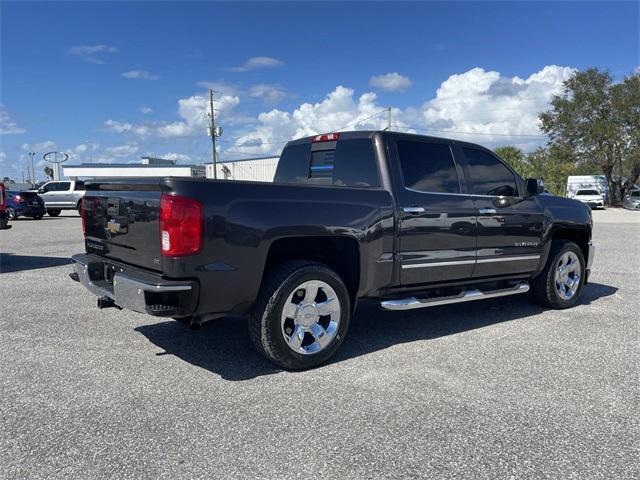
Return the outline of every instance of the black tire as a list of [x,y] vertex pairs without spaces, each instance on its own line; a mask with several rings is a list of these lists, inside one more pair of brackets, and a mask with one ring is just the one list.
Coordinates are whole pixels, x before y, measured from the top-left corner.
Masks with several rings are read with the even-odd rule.
[[0,217],[0,230],[2,230],[7,229],[8,225],[8,221],[9,219],[7,215],[4,215]]
[[[267,274],[264,280],[255,306],[249,317],[249,330],[251,338],[258,351],[274,364],[286,370],[303,370],[315,367],[328,360],[339,348],[347,332],[350,320],[351,309],[349,292],[339,275],[325,265],[309,261],[290,261],[280,265]],[[329,344],[317,353],[309,354],[297,353],[289,347],[282,333],[281,318],[283,307],[289,296],[303,283],[312,280],[319,280],[329,285],[336,293],[340,309],[340,321],[335,335]]]
[[56,217],[60,215],[61,211],[62,210],[56,209],[47,209],[47,214],[52,217]]
[[9,219],[14,220],[15,220],[19,217],[18,216],[17,212],[12,208],[10,207],[6,209]]
[[82,201],[79,201],[77,204],[77,211],[80,216],[82,216]]
[[43,215],[41,214],[38,214],[33,217],[32,216],[33,220],[39,220],[43,218]]
[[[572,307],[578,302],[585,280],[585,264],[584,255],[578,245],[573,242],[564,240],[555,240],[552,245],[547,262],[544,269],[532,282],[532,294],[537,303],[550,308],[557,309],[564,309]],[[570,299],[563,299],[557,291],[555,278],[556,270],[563,255],[568,252],[573,252],[578,258],[580,265],[580,277],[577,289]]]

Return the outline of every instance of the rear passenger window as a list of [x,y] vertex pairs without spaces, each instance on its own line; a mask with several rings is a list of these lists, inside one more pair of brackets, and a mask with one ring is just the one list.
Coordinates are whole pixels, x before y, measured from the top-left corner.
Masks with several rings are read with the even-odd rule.
[[460,185],[452,154],[448,144],[442,144],[408,141],[398,141],[397,145],[404,184],[406,188],[423,192],[446,193],[460,193]]
[[309,156],[311,143],[302,143],[290,145],[283,149],[282,155],[279,160],[274,181],[276,183],[307,183],[309,170]]
[[518,192],[514,175],[502,162],[492,155],[484,151],[471,148],[463,148],[468,167],[468,175],[472,185],[472,193],[479,195],[500,196],[518,196]]

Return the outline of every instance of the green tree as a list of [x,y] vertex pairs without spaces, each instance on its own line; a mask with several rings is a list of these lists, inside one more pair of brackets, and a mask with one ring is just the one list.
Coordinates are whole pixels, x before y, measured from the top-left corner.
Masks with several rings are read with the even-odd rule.
[[526,178],[530,176],[530,166],[524,153],[518,148],[514,146],[503,146],[495,149],[495,153],[501,158],[511,165],[511,167],[523,177]]
[[[541,129],[550,136],[549,148],[554,147],[563,151],[569,151],[578,165],[597,169],[606,177],[610,192],[610,200],[615,204],[619,204],[627,190],[632,187],[640,175],[640,76],[636,74],[625,78],[623,82],[615,84],[609,73],[600,71],[596,68],[591,68],[585,71],[577,72],[565,82],[561,93],[553,97],[550,110],[540,114]],[[627,180],[623,182],[622,175],[627,175]]]
[[53,179],[54,177],[54,172],[52,167],[46,166],[43,169],[43,170],[45,174],[48,178]]

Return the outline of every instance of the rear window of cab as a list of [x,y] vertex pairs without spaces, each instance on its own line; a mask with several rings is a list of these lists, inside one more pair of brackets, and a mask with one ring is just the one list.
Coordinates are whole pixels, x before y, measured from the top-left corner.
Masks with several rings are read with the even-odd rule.
[[288,183],[335,186],[367,188],[379,188],[380,182],[372,140],[367,138],[361,139],[351,139],[320,143],[306,143],[287,146],[283,151],[279,161],[274,183]]

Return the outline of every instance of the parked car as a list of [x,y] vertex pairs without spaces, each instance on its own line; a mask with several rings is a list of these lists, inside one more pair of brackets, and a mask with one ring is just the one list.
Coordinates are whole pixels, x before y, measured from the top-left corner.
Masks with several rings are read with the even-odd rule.
[[586,204],[592,208],[600,208],[604,209],[605,200],[603,195],[599,191],[595,189],[579,189],[572,198],[576,200],[580,201]]
[[579,190],[583,189],[595,190],[603,196],[605,203],[608,199],[609,188],[605,175],[574,175],[569,177],[568,175],[566,187],[566,196],[569,198],[573,198]]
[[9,216],[6,210],[6,192],[4,183],[0,182],[0,230],[10,228],[8,226]]
[[18,219],[20,217],[29,217],[36,220],[41,219],[45,213],[45,205],[43,200],[35,193],[31,191],[21,191],[17,192],[13,191],[8,191],[7,194],[6,209],[9,216],[12,220]]
[[76,210],[80,213],[81,201],[85,193],[84,181],[50,181],[45,184],[36,191],[44,201],[46,210],[49,216],[59,216],[62,210]]
[[623,200],[623,207],[627,209],[640,210],[640,190],[631,190],[626,195]]
[[288,369],[306,369],[328,360],[344,339],[359,298],[376,299],[384,310],[399,311],[532,292],[538,303],[558,310],[576,305],[594,259],[591,209],[572,199],[540,194],[544,188],[537,179],[524,179],[486,147],[460,141],[384,131],[363,131],[319,135],[288,142],[280,158],[273,183],[185,178],[125,179],[88,183],[83,210],[85,253],[74,255],[72,276],[98,297],[98,306],[124,308],[157,316],[189,320],[193,326],[228,313],[249,315],[250,336],[258,350],[276,365]]

